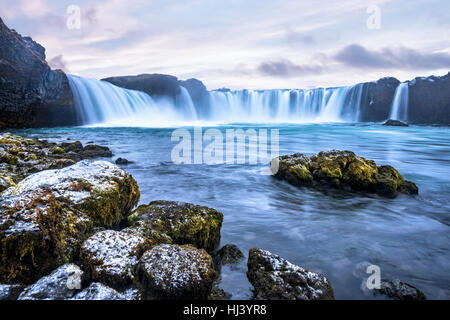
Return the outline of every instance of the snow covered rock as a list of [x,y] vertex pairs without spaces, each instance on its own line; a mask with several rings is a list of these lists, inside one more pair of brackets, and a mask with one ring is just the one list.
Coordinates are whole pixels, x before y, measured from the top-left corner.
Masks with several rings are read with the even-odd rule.
[[18,284],[0,284],[0,300],[16,300],[17,298],[23,290],[24,288],[22,285]]
[[293,264],[286,260],[276,255],[262,249],[252,248],[249,252],[247,277],[254,288],[254,299],[259,300],[325,300],[334,299],[333,289],[327,278],[322,275],[311,272]]
[[90,270],[92,279],[109,285],[114,288],[120,289],[132,283],[132,277],[131,270],[134,268],[142,254],[149,248],[149,241],[144,238],[121,232],[112,230],[105,230],[95,234],[84,242],[80,251],[80,258],[83,264]]
[[93,162],[85,160],[63,169],[42,171],[27,177],[15,186],[4,191],[0,200],[0,281],[30,284],[59,266],[70,261],[76,256],[82,243],[91,233],[93,227],[110,226],[118,223],[126,217],[137,203],[140,195],[138,186],[133,177],[115,165],[108,162],[100,161]]
[[163,244],[153,248],[145,253],[140,260],[135,272],[137,280],[145,298],[150,299],[206,299],[211,291],[213,282],[217,275],[211,256],[202,249],[197,249],[190,245],[177,245]]
[[58,268],[49,275],[42,278],[35,283],[29,286],[22,292],[18,298],[18,300],[62,300],[71,298],[81,287],[84,275],[83,271],[76,265],[72,264],[67,264]]
[[146,237],[152,240],[154,244],[168,243],[183,244],[192,244],[198,248],[202,248],[211,253],[220,243],[220,234],[223,218],[223,214],[215,209],[186,203],[170,201],[154,201],[146,205],[139,206],[128,219],[132,225],[125,231]]

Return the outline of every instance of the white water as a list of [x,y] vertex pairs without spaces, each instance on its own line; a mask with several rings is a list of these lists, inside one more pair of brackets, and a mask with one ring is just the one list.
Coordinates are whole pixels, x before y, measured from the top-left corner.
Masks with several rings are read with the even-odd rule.
[[391,111],[389,119],[407,121],[408,119],[408,82],[400,83],[396,89],[391,107]]
[[311,90],[254,90],[224,91],[210,91],[209,117],[198,119],[197,110],[187,90],[183,86],[174,102],[169,99],[155,101],[152,97],[143,92],[120,88],[108,82],[68,75],[69,81],[79,113],[81,121],[84,125],[121,126],[138,126],[149,127],[186,125],[201,121],[209,124],[216,123],[289,123],[358,121],[363,89],[363,84],[347,87],[309,89]]

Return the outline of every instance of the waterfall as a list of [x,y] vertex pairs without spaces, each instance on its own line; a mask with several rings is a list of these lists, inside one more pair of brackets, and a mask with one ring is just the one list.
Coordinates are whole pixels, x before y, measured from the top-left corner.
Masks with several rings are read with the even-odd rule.
[[223,123],[271,123],[291,122],[295,123],[306,122],[355,122],[359,120],[359,113],[363,90],[363,84],[346,87],[329,88],[280,90],[218,90],[209,92],[209,114],[199,119],[196,107],[187,89],[180,85],[180,93],[175,97],[175,101],[169,98],[156,100],[144,92],[125,89],[114,85],[108,82],[68,75],[69,82],[80,118],[84,125],[124,126],[145,126],[186,125],[198,120]]
[[391,110],[389,118],[395,120],[399,120],[408,121],[408,82],[404,82],[399,84],[395,91],[394,98],[391,106]]

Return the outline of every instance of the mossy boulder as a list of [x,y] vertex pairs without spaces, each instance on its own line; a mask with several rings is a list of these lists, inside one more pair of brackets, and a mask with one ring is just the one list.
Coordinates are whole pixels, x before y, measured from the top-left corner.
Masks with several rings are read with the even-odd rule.
[[273,174],[276,178],[284,180],[296,186],[330,187],[347,190],[371,192],[388,197],[396,197],[399,193],[410,194],[418,194],[418,187],[412,182],[405,180],[396,169],[391,166],[377,166],[375,162],[356,155],[350,151],[331,150],[321,152],[316,155],[309,157],[300,153],[282,156],[271,161],[278,163],[278,170]]
[[252,248],[249,252],[247,277],[254,288],[254,299],[259,300],[329,300],[334,299],[334,294],[333,289],[327,278],[322,275],[307,270],[295,265],[284,259],[268,251],[256,248]]
[[223,265],[230,264],[235,264],[237,263],[245,257],[241,250],[235,245],[233,244],[227,244],[220,248],[214,255],[214,259],[215,263],[219,268]]
[[163,244],[155,247],[144,253],[137,266],[135,271],[135,275],[138,282],[138,285],[145,299],[206,299],[212,290],[213,283],[217,276],[214,266],[212,257],[203,249],[198,249],[190,245],[177,245]]
[[96,233],[83,243],[80,252],[80,260],[89,272],[93,281],[98,281],[120,290],[132,284],[132,276],[131,272],[144,252],[150,248],[149,241],[144,238],[121,232],[112,230],[107,230]]
[[206,251],[211,252],[220,244],[220,234],[223,218],[223,214],[215,209],[191,204],[171,201],[154,201],[146,205],[141,205],[132,213],[128,219],[131,227],[127,228],[126,232],[135,233],[150,239],[155,244],[165,243],[184,244],[191,244]]
[[9,188],[3,192],[0,202],[0,281],[31,283],[60,265],[71,261],[78,256],[81,244],[91,233],[94,227],[111,226],[119,223],[128,216],[139,199],[139,189],[133,177],[112,163],[100,161],[94,162],[85,160],[74,165],[60,170],[50,170],[42,171],[30,176],[18,183],[16,187]]

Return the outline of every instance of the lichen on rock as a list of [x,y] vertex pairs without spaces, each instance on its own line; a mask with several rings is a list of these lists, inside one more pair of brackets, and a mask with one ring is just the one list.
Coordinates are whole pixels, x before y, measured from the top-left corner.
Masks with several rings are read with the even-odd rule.
[[144,253],[136,268],[135,273],[138,285],[146,299],[206,299],[210,293],[217,274],[215,270],[212,258],[205,250],[196,248],[190,245],[177,245],[163,244],[155,247]]
[[254,299],[261,300],[325,300],[334,299],[334,294],[333,289],[327,278],[320,274],[315,273],[302,268],[268,251],[256,248],[252,248],[249,252],[247,277],[254,288]]
[[107,230],[96,233],[84,242],[80,250],[80,258],[85,267],[88,269],[93,280],[107,284],[112,287],[121,290],[132,283],[132,276],[131,271],[136,265],[141,256],[149,247],[149,241],[144,238],[121,232],[112,230]]
[[295,186],[302,186],[329,187],[347,190],[371,192],[388,197],[396,197],[398,193],[411,194],[418,194],[418,188],[413,182],[407,181],[400,175],[396,169],[391,166],[377,166],[375,162],[356,155],[350,151],[331,150],[321,152],[311,157],[298,153],[291,155],[282,156],[278,158],[278,171],[274,174],[276,178],[284,180]]
[[215,209],[191,204],[171,201],[154,201],[146,205],[140,205],[128,218],[131,226],[124,231],[129,232],[149,238],[155,244],[165,243],[186,244],[192,244],[198,248],[202,248],[211,253],[217,247],[220,242],[220,231],[223,219],[223,214]]

